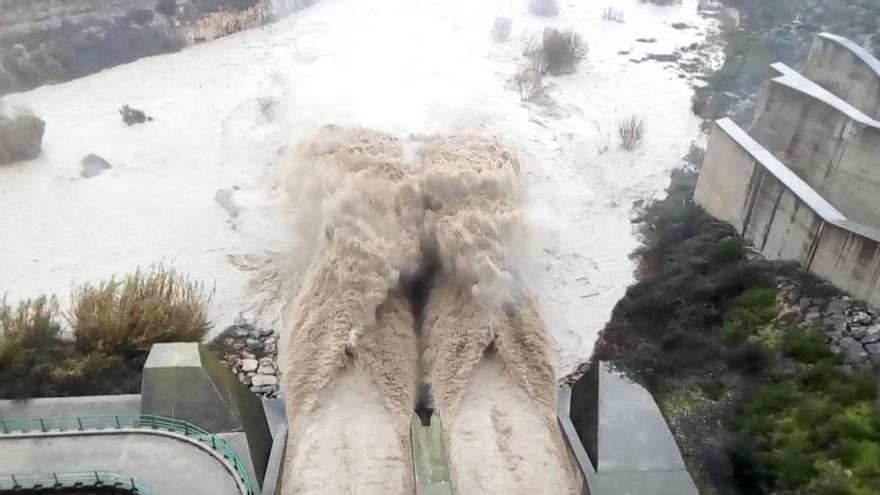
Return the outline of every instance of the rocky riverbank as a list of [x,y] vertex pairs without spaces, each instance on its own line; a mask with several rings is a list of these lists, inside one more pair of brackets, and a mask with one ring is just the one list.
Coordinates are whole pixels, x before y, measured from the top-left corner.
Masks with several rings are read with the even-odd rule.
[[[849,371],[854,367],[869,366],[880,372],[880,318],[877,311],[869,307],[864,302],[854,300],[845,294],[827,295],[811,295],[799,281],[777,276],[777,288],[784,305],[781,313],[783,318],[790,318],[804,326],[816,326],[822,329],[825,340],[829,345],[831,352],[842,357],[844,370]],[[826,292],[837,291],[829,288]]]
[[250,388],[254,393],[269,398],[279,397],[279,388],[280,374],[277,366],[278,346],[277,337],[273,329],[259,329],[246,322],[240,322],[229,327],[214,339],[211,348],[217,353],[221,360],[238,378],[242,383]]

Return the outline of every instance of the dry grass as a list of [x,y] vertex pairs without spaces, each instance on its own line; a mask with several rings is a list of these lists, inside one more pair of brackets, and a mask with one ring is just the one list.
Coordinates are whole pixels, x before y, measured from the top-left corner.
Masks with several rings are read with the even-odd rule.
[[538,95],[540,94],[543,89],[541,72],[532,67],[529,67],[517,73],[514,79],[520,96],[521,101],[530,101]]
[[512,20],[508,18],[499,17],[495,19],[493,26],[492,36],[495,41],[501,43],[507,42],[509,40],[512,29]]
[[68,318],[73,329],[76,349],[86,352],[102,352],[108,354],[127,354],[148,349],[153,343],[176,341],[200,341],[210,327],[207,314],[214,290],[206,290],[202,284],[191,281],[188,277],[160,263],[144,271],[139,270],[120,281],[113,279],[101,283],[96,286],[84,285],[74,290],[71,303],[71,312]]
[[558,5],[556,0],[529,0],[528,9],[533,15],[542,16],[554,16],[558,14],[559,10]]
[[602,19],[606,21],[611,22],[624,23],[624,12],[618,9],[608,6],[603,12]]
[[643,140],[645,129],[645,122],[639,117],[634,115],[626,119],[622,120],[618,123],[619,136],[621,141],[621,146],[625,149],[630,151],[636,148]]
[[59,341],[60,326],[58,322],[59,311],[57,300],[53,297],[42,296],[35,299],[29,299],[21,303],[14,309],[6,304],[5,298],[0,301],[0,366],[19,355],[23,349],[45,348]]

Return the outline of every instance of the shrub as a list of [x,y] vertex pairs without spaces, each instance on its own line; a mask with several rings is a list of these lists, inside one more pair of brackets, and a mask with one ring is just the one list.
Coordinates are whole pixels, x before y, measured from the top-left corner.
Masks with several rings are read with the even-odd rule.
[[586,57],[588,50],[588,46],[580,34],[571,30],[562,31],[551,28],[546,28],[543,34],[541,45],[538,49],[532,41],[523,51],[532,59],[533,66],[539,68],[542,73],[556,75],[575,71],[578,63]]
[[542,83],[542,77],[540,71],[533,68],[527,68],[516,74],[515,80],[521,101],[530,101],[541,92],[543,88]]
[[59,334],[60,328],[58,321],[58,305],[56,299],[43,296],[39,298],[22,302],[14,309],[8,306],[4,300],[0,301],[0,369],[27,349],[45,349],[55,346],[60,340]]
[[271,97],[262,97],[257,99],[257,105],[260,113],[266,122],[273,122],[276,114],[276,100]]
[[111,279],[96,286],[86,285],[77,288],[72,295],[72,309],[69,318],[74,334],[76,348],[82,352],[100,352],[108,354],[132,354],[149,348],[153,343],[175,341],[200,341],[210,326],[207,315],[212,293],[205,290],[202,284],[193,282],[189,278],[159,263],[146,271],[139,270],[120,281]]
[[528,8],[530,13],[539,16],[554,16],[558,14],[559,10],[558,5],[556,0],[529,0]]
[[492,36],[495,41],[503,43],[509,40],[512,28],[512,22],[510,18],[504,18],[500,17],[495,19],[493,26]]
[[124,122],[129,126],[146,122],[148,120],[150,120],[143,111],[133,108],[126,104],[119,110],[120,115],[121,115]]
[[128,11],[124,17],[125,21],[140,26],[146,26],[152,22],[154,18],[154,11],[147,9],[133,9]]
[[604,21],[622,23],[624,22],[624,12],[609,6],[603,12],[602,18]]
[[154,9],[156,12],[166,16],[171,17],[175,15],[177,10],[176,0],[157,0]]
[[625,149],[629,151],[633,150],[642,142],[645,130],[645,122],[639,117],[634,115],[626,119],[622,120],[618,123],[618,131],[621,142],[621,146]]
[[706,257],[710,264],[717,265],[726,264],[743,259],[745,255],[745,249],[746,243],[742,237],[737,236],[722,241],[710,247],[707,252]]

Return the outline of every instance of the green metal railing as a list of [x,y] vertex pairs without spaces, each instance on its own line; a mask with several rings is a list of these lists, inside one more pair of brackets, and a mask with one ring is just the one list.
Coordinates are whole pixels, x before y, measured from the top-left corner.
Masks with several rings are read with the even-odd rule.
[[144,429],[161,430],[181,434],[209,446],[233,464],[239,478],[246,490],[246,495],[255,495],[256,492],[242,462],[226,441],[209,432],[186,421],[159,416],[131,414],[127,415],[76,417],[30,418],[0,419],[0,433],[28,432],[87,431],[119,429]]
[[121,475],[117,473],[102,471],[91,471],[89,472],[78,472],[12,475],[0,475],[0,490],[22,490],[47,489],[101,487],[113,487],[121,491],[136,495],[156,495],[141,483],[132,478]]

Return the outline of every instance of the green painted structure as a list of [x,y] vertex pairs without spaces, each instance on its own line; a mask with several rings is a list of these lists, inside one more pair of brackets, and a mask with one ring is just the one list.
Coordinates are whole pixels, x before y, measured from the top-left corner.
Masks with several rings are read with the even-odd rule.
[[442,430],[442,424],[439,416],[436,412],[431,415],[429,425],[424,425],[418,414],[414,414],[411,419],[411,434],[414,470],[416,485],[416,495],[452,495],[452,490],[449,473],[449,467]]

